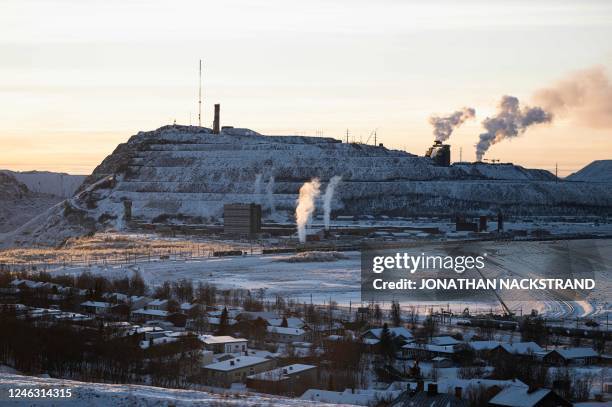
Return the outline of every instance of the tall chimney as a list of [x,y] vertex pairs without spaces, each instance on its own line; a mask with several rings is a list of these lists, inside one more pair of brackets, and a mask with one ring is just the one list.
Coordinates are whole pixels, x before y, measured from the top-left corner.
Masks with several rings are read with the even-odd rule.
[[213,132],[215,134],[219,134],[220,130],[220,104],[214,104],[214,113]]

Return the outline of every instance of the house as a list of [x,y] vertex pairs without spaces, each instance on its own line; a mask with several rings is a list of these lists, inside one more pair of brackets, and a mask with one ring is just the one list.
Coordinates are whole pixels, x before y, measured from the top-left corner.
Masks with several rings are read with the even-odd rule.
[[96,315],[105,313],[110,310],[111,304],[107,302],[91,301],[87,301],[80,304],[81,309],[86,313],[91,314],[96,314]]
[[262,311],[258,312],[250,311],[241,311],[236,317],[237,320],[254,320],[258,318],[261,318],[267,321],[274,319],[282,319],[277,313],[273,312]]
[[453,366],[453,362],[452,359],[446,357],[438,356],[431,359],[433,364],[434,369],[435,368],[449,368]]
[[299,342],[304,342],[306,332],[302,329],[294,328],[285,328],[281,327],[267,326],[267,336],[268,340],[276,342],[286,343]]
[[275,364],[275,360],[252,356],[242,356],[203,366],[201,370],[202,381],[206,384],[213,386],[228,387],[233,383],[240,382],[245,382],[248,376],[263,372],[274,368]]
[[450,358],[456,351],[454,346],[442,346],[427,344],[422,344],[410,343],[402,346],[402,352],[404,356],[411,359],[422,360],[428,360],[433,359],[437,357],[443,357]]
[[243,338],[235,338],[231,336],[220,336],[204,335],[200,335],[199,338],[204,344],[204,346],[207,350],[211,350],[215,353],[243,353],[248,350],[248,340]]
[[131,312],[132,318],[136,320],[154,320],[165,319],[169,314],[167,311],[154,309],[139,309]]
[[154,300],[150,298],[145,296],[130,296],[127,301],[129,305],[131,310],[141,309],[142,308],[144,309],[147,304],[152,301]]
[[589,365],[597,363],[599,356],[593,349],[584,347],[576,347],[578,348],[559,349],[553,350],[547,353],[543,356],[543,361],[547,364],[555,366],[578,365]]
[[163,310],[163,311],[167,310],[168,304],[169,301],[165,299],[154,299],[146,304],[145,309],[148,310]]
[[441,336],[437,337],[433,337],[430,342],[432,345],[443,346],[453,346],[462,343],[462,341],[460,341],[450,336]]
[[[306,326],[306,324],[302,319],[295,317],[288,317],[284,319],[287,321],[287,327],[291,328],[295,328],[302,329]],[[275,326],[279,327],[281,326],[283,322],[283,318],[275,318],[267,320],[267,323],[271,326]]]
[[532,390],[531,389],[512,386],[504,389],[489,401],[489,406],[502,407],[560,407],[571,407],[572,403],[564,399],[553,391],[549,389],[543,388]]
[[534,342],[519,342],[515,343],[503,343],[493,350],[492,353],[494,355],[514,355],[519,357],[528,358],[534,358],[537,353],[543,352],[543,348],[542,348]]
[[247,387],[259,392],[282,395],[297,395],[302,393],[316,382],[317,372],[317,367],[313,365],[299,364],[290,365],[248,376],[246,381]]
[[[407,342],[413,341],[413,336],[411,332],[407,328],[403,327],[389,327],[388,329],[392,335]],[[366,331],[362,336],[362,338],[367,339],[375,339],[380,340],[382,334],[383,328],[376,328]]]
[[461,392],[457,394],[446,393],[438,391],[437,383],[429,383],[426,392],[419,388],[416,390],[408,390],[402,393],[388,405],[392,407],[468,407],[470,403],[466,400],[461,398]]

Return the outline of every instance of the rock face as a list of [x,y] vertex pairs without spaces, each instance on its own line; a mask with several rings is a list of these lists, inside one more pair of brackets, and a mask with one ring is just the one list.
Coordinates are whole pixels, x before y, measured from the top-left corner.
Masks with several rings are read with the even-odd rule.
[[[323,190],[331,177],[339,174],[343,178],[331,203],[335,214],[372,215],[451,215],[455,213],[474,214],[501,210],[508,214],[581,214],[612,215],[612,191],[601,184],[558,181],[548,171],[527,169],[509,164],[459,164],[448,167],[434,166],[430,159],[382,147],[359,144],[347,144],[331,138],[288,136],[264,136],[248,129],[225,129],[219,134],[212,134],[211,129],[188,126],[166,126],[153,131],[139,133],[117,147],[85,181],[76,195],[24,227],[8,239],[14,245],[34,240],[39,243],[65,238],[69,234],[124,227],[125,201],[131,202],[132,219],[148,222],[194,223],[220,221],[224,202],[258,202],[264,206],[264,220],[292,221],[298,192],[302,184],[314,177],[320,178]],[[321,211],[322,203],[317,201],[317,212]],[[266,187],[273,176],[273,188]]]
[[37,193],[30,191],[26,185],[20,182],[12,175],[0,172],[0,233],[11,231],[15,229],[59,202],[60,198],[50,195]]
[[589,182],[601,182],[612,183],[612,160],[597,160],[589,164],[580,170],[568,176],[566,180],[570,181]]

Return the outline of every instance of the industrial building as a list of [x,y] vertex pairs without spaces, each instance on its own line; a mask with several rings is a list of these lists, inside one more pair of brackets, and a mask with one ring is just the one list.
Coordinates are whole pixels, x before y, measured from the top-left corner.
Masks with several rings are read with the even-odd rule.
[[429,148],[425,154],[425,156],[431,158],[435,165],[444,166],[450,166],[450,145],[444,144],[440,141],[436,140],[433,145]]
[[261,205],[250,203],[252,204],[233,203],[233,204],[224,204],[224,233],[228,235],[239,236],[253,237],[261,232]]

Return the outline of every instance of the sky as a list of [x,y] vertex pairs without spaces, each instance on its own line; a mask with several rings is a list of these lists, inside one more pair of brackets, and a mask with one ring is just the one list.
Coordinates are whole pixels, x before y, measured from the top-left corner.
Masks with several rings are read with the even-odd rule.
[[[449,140],[454,160],[474,160],[477,137],[483,131],[480,122],[494,112],[501,95],[511,94],[528,104],[534,92],[574,71],[598,66],[612,73],[612,1],[440,1],[226,0],[222,1],[64,0],[3,0],[0,23],[0,168],[19,170],[48,170],[87,175],[120,143],[142,130],[151,130],[173,122],[197,125],[198,61],[203,59],[203,125],[211,127],[213,103],[221,103],[221,124],[250,128],[264,134],[301,134],[345,138],[347,129],[352,140],[365,142],[374,129],[384,145],[422,155],[434,140],[428,116],[449,113],[464,106],[475,107],[477,117],[457,130]],[[596,159],[612,159],[611,129],[596,128],[567,117],[533,127],[519,137],[493,145],[486,157],[527,166],[559,171],[563,177]]]

